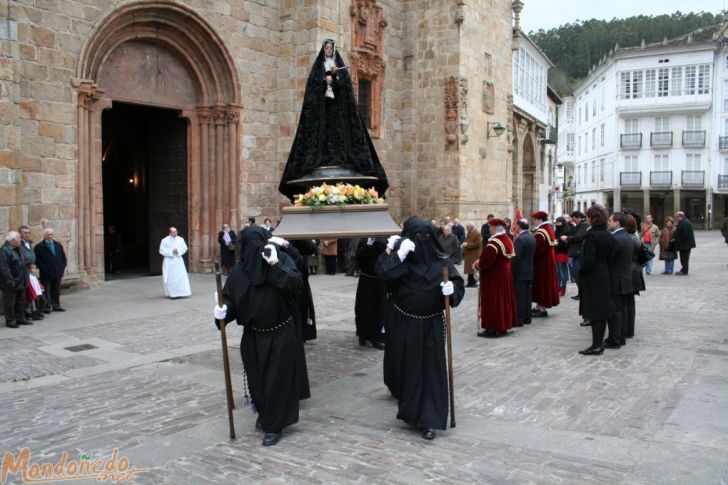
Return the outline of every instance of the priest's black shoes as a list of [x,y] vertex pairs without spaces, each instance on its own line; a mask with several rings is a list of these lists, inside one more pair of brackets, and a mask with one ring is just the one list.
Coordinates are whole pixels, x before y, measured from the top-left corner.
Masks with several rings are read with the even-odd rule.
[[614,342],[608,339],[606,339],[605,341],[604,339],[604,343],[603,347],[609,349],[617,349],[621,348],[621,344],[619,343]]
[[545,310],[541,311],[541,309],[531,313],[532,318],[544,318],[548,316],[548,312]]
[[584,319],[580,324],[580,326],[591,326],[591,322],[592,321]]
[[383,340],[382,339],[374,338],[369,338],[359,337],[359,345],[362,346],[366,346],[367,342],[369,342],[373,348],[381,350],[385,350],[385,345]]
[[433,440],[435,437],[435,432],[433,429],[429,428],[423,428],[421,429],[422,433],[422,437],[427,440]]
[[13,322],[6,322],[6,327],[11,328],[19,328],[19,325],[17,323]]
[[584,355],[600,355],[604,352],[604,347],[596,347],[598,348],[592,347],[590,347],[586,349],[578,352],[581,354]]
[[272,446],[278,443],[279,442],[282,435],[281,433],[266,433],[264,436],[262,443],[263,446]]

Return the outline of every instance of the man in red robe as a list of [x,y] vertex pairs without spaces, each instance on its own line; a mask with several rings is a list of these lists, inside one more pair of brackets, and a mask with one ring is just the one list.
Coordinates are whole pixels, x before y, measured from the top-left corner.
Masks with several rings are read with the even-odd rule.
[[543,211],[537,211],[531,215],[533,227],[532,231],[536,240],[536,248],[533,263],[534,268],[532,301],[537,305],[532,311],[532,317],[548,317],[546,309],[559,305],[559,290],[556,271],[555,254],[555,247],[557,243],[553,227],[548,219],[548,214]]
[[513,243],[505,231],[505,224],[502,219],[492,218],[488,223],[490,235],[479,259],[475,264],[475,269],[480,271],[481,326],[484,330],[477,335],[488,338],[493,338],[505,335],[518,322],[516,300],[511,271],[511,259],[514,255]]

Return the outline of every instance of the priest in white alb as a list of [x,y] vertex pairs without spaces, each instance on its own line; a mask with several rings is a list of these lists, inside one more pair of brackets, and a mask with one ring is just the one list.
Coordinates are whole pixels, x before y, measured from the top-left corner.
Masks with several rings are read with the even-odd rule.
[[184,261],[182,256],[189,250],[183,238],[177,235],[177,231],[175,227],[170,227],[168,236],[161,241],[159,252],[164,258],[162,269],[165,292],[166,296],[172,299],[183,297],[187,297],[191,295],[189,280]]

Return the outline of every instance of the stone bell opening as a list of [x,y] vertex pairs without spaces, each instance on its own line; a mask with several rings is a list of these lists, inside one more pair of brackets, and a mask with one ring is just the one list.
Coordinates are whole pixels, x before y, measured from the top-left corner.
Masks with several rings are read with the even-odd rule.
[[126,103],[114,102],[111,108],[102,113],[102,167],[105,279],[161,274],[161,257],[158,252],[160,241],[167,235],[169,226],[176,227],[180,236],[189,241],[188,226],[187,133],[187,121],[179,116],[179,111]]

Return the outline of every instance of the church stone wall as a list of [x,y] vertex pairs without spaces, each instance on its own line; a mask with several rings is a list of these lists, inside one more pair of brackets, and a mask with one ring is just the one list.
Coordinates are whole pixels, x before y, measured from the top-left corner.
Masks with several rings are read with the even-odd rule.
[[[398,221],[414,213],[426,218],[448,215],[481,219],[486,211],[500,211],[510,200],[505,137],[486,139],[486,122],[507,123],[507,94],[511,92],[510,35],[511,16],[509,0],[452,1],[448,0],[369,0],[382,8],[384,79],[381,96],[382,126],[373,141],[390,181],[389,202]],[[43,227],[54,227],[69,256],[69,276],[87,277],[89,271],[103,272],[103,267],[79,268],[79,192],[98,202],[103,195],[93,187],[79,186],[79,148],[84,142],[77,131],[80,109],[77,75],[84,48],[109,15],[136,2],[113,0],[0,0],[0,193],[0,232],[30,224],[35,242],[40,240]],[[353,0],[174,0],[143,2],[155,6],[181,5],[200,16],[224,43],[239,80],[241,185],[235,201],[239,221],[229,221],[238,228],[247,216],[276,218],[285,199],[276,190],[296,129],[308,73],[323,38],[335,38],[347,63],[351,57]],[[449,78],[467,79],[467,93],[458,90],[456,103],[461,107],[467,104],[467,120],[458,120],[456,143],[448,143],[446,85]],[[493,84],[489,115],[482,109],[484,80]],[[93,219],[95,235],[103,236],[104,226]],[[491,66],[488,73],[484,73],[487,58]],[[190,146],[199,148],[199,139]]]

